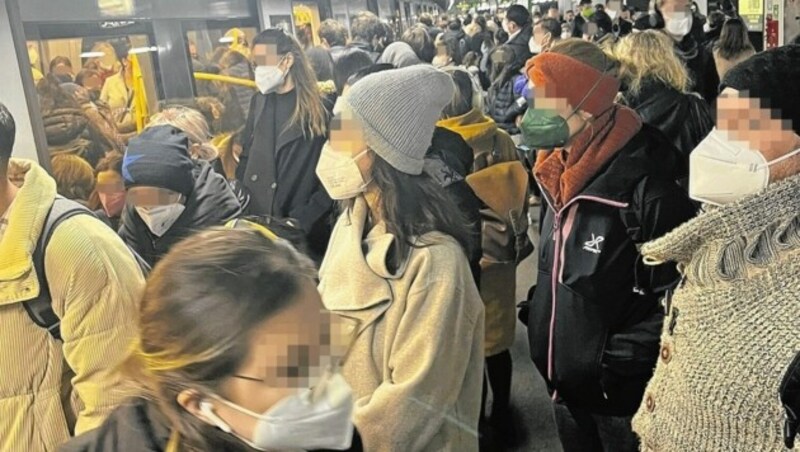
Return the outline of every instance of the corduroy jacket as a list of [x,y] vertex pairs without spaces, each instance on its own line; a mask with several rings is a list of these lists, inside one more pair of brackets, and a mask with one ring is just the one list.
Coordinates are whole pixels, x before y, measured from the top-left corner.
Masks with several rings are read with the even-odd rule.
[[[119,381],[113,370],[126,351],[135,334],[139,300],[144,283],[139,267],[129,250],[115,233],[100,221],[87,215],[79,215],[64,221],[54,231],[45,255],[45,265],[54,310],[61,320],[62,343],[54,340],[46,330],[34,324],[21,303],[38,295],[40,287],[32,262],[32,253],[56,194],[56,183],[44,170],[32,161],[12,160],[9,169],[10,180],[25,180],[10,208],[8,227],[0,241],[0,403],[0,451],[38,452],[54,450],[70,436],[69,418],[77,411],[76,434],[98,427],[123,397],[114,389]],[[72,391],[73,406],[63,406],[61,396]],[[75,374],[70,382],[61,380],[70,368]]]

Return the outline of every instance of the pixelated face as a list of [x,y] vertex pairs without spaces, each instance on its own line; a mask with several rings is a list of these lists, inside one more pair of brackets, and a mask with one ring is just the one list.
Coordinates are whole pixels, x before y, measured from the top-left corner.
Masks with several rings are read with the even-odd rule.
[[292,65],[293,61],[291,54],[280,55],[278,52],[277,44],[258,44],[254,46],[252,54],[253,62],[256,66],[277,66],[281,68],[281,70],[286,71]]
[[691,1],[687,0],[664,0],[660,10],[665,18],[679,18],[683,15],[687,14],[691,14]]
[[768,162],[794,149],[798,138],[792,129],[792,124],[788,121],[781,119],[781,112],[773,108],[764,100],[749,97],[747,92],[726,88],[720,95],[717,101],[717,128],[728,133],[731,139],[747,143],[751,149],[760,151]]
[[[296,394],[298,390],[313,387],[326,369],[332,366],[336,367],[349,348],[357,331],[357,324],[324,310],[319,294],[313,281],[309,279],[302,287],[294,302],[263,322],[253,333],[249,340],[249,349],[246,357],[236,374],[223,382],[220,389],[220,395],[231,402],[255,413],[264,413],[282,399]],[[215,404],[215,410],[240,435],[251,438],[257,419],[222,404]]]
[[86,89],[90,90],[100,90],[103,84],[102,80],[99,76],[94,75],[83,78],[83,85]]
[[[329,146],[331,150],[345,156],[353,158],[361,154],[369,148],[361,123],[344,101],[347,91],[345,91],[342,98],[338,101],[335,110],[335,114],[330,124]],[[364,157],[355,160],[364,179],[368,180],[374,156],[369,151]]]
[[147,208],[169,205],[182,202],[184,197],[179,193],[165,188],[146,186],[131,187],[127,192],[127,202],[136,207]]
[[125,190],[123,178],[118,172],[109,170],[110,171],[102,171],[97,174],[96,187],[97,192],[110,194],[124,192]]

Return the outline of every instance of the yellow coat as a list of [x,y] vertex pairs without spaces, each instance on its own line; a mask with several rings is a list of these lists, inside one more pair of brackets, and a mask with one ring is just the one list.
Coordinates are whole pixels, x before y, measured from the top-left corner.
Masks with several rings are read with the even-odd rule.
[[[120,380],[112,371],[124,356],[131,338],[135,335],[139,300],[144,281],[138,266],[128,249],[114,232],[98,220],[86,215],[79,215],[63,222],[53,233],[46,253],[45,264],[55,312],[61,320],[62,343],[56,341],[29,318],[21,302],[38,294],[40,289],[33,265],[31,254],[56,194],[56,182],[33,161],[11,159],[8,179],[23,182],[9,211],[7,229],[0,242],[0,427],[0,451],[52,451],[69,438],[68,417],[74,419],[73,410],[77,414],[76,433],[81,433],[98,426],[123,397],[116,389]],[[71,392],[73,407],[63,407],[61,394]],[[62,391],[62,378],[70,368],[75,374]]]

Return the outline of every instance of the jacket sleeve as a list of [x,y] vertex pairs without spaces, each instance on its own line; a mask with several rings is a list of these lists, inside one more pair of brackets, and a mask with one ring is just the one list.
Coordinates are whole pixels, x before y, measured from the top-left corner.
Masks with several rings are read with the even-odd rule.
[[334,203],[316,175],[316,168],[326,137],[323,136],[315,138],[312,144],[312,157],[305,166],[305,177],[312,181],[315,186],[312,194],[306,203],[297,206],[288,213],[290,218],[297,219],[302,229],[307,233],[311,232],[317,222],[324,217],[330,214]]
[[[646,177],[640,182],[635,191],[632,203],[639,219],[641,240],[636,240],[641,243],[659,238],[696,215],[696,210],[685,191],[672,181],[653,177]],[[640,265],[636,272],[640,276],[639,285],[649,288],[651,292],[658,293],[668,289],[677,282],[679,276],[674,264],[666,263],[655,267]]]
[[250,149],[253,139],[255,116],[256,116],[255,107],[258,95],[253,95],[251,98],[245,126],[241,134],[242,152],[240,156],[240,160],[236,170],[236,179],[243,183],[245,175]]
[[[464,263],[454,266],[452,262],[430,262],[417,272],[417,280],[413,283],[395,336],[386,346],[391,353],[388,364],[391,374],[370,396],[357,400],[354,421],[362,437],[366,451],[418,451],[432,446],[431,442],[445,422],[452,422],[465,430],[474,429],[476,425],[458,425],[462,420],[456,419],[454,407],[469,373],[481,374],[483,341],[483,316],[481,303],[476,307],[470,305],[478,295],[463,255],[458,257]],[[454,270],[431,275],[441,265]],[[476,336],[481,337],[477,351],[474,346]],[[476,402],[479,403],[480,389],[476,387]],[[463,435],[472,435],[472,431],[464,431]],[[481,368],[471,369],[477,362]]]
[[64,222],[56,229],[48,247],[45,263],[55,311],[61,320],[64,358],[74,374],[71,384],[79,403],[74,408],[77,414],[76,435],[98,427],[106,417],[125,397],[119,390],[120,377],[114,372],[120,360],[124,358],[137,329],[138,305],[144,283],[143,276],[133,256],[120,239],[98,220],[87,216],[77,216]]

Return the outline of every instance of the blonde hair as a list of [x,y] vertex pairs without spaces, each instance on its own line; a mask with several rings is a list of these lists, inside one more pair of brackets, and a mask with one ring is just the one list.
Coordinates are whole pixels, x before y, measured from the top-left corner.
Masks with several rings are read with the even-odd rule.
[[189,150],[192,158],[196,159],[209,161],[216,159],[219,155],[219,151],[210,141],[212,137],[210,131],[208,122],[200,112],[191,108],[180,106],[176,106],[167,108],[153,116],[146,128],[163,125],[169,125],[181,130],[188,138],[191,146]]
[[631,34],[621,39],[614,49],[614,55],[621,64],[620,78],[627,84],[630,93],[636,94],[640,91],[643,81],[650,79],[655,79],[681,92],[686,92],[691,84],[687,69],[675,52],[672,39],[664,33],[654,30],[647,30],[642,32]]
[[94,172],[90,164],[82,158],[73,154],[60,154],[52,157],[51,162],[53,172],[53,176],[57,185],[57,193],[69,199],[81,201],[88,201],[91,194],[94,188],[95,182]]

